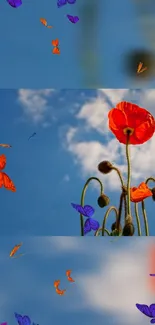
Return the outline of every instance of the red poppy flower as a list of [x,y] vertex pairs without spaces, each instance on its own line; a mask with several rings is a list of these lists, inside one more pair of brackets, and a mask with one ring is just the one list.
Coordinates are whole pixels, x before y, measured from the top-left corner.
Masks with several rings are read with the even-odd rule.
[[108,115],[109,121],[109,127],[110,129],[119,141],[121,143],[126,144],[127,140],[127,133],[130,132],[130,144],[135,145],[143,144],[143,143],[147,141],[153,136],[155,129],[155,120],[153,116],[148,111],[143,108],[141,108],[137,105],[132,103],[126,102],[121,102],[116,105],[116,108],[114,108],[110,111]]
[[132,187],[130,190],[130,200],[135,203],[141,202],[142,201],[148,197],[152,196],[152,192],[144,182],[143,182],[137,187]]

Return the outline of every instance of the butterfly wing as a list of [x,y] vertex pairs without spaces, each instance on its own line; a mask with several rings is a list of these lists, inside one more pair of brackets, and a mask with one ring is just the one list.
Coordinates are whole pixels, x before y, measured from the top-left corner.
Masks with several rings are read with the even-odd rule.
[[87,219],[84,224],[84,233],[85,235],[89,232],[91,231],[90,219]]
[[66,272],[66,276],[69,277],[71,273],[71,270],[67,270]]
[[20,314],[14,313],[15,315],[15,317],[19,325],[23,325],[22,321],[23,319],[23,318]]
[[54,49],[52,51],[53,54],[60,54],[60,49],[58,47],[54,47]]
[[27,316],[23,316],[23,323],[21,324],[26,325],[31,325],[31,321],[29,317]]
[[147,67],[143,68],[140,72],[141,73],[147,70]]
[[85,214],[84,215],[88,217],[92,217],[93,213],[94,215],[95,210],[92,206],[86,205],[83,207]]
[[72,207],[75,209],[81,214],[87,217],[91,217],[94,213],[95,212],[94,208],[88,205],[87,205],[83,207],[82,206],[77,204],[71,203]]
[[79,21],[79,17],[77,16],[75,16],[73,17],[74,23],[77,23]]
[[155,317],[155,304],[151,304],[149,308],[150,310],[151,316],[154,317]]
[[153,317],[152,316],[149,306],[148,308],[148,305],[142,304],[136,304],[136,306],[138,309],[140,311],[145,315],[149,317]]
[[53,42],[51,42],[53,46],[58,47],[59,43],[59,40],[57,39],[53,40],[51,41]]
[[89,219],[90,223],[91,229],[96,231],[97,230],[98,230],[100,226],[98,221],[92,218]]
[[45,26],[47,26],[47,20],[43,18],[40,18],[40,22]]
[[150,323],[153,324],[155,324],[155,318],[153,319],[151,319]]
[[140,62],[137,69],[137,73],[140,73],[141,67],[142,69],[143,64],[144,63]]
[[11,190],[12,192],[16,192],[16,188],[13,182],[7,174],[5,173],[0,173],[0,186],[1,184],[1,174],[2,174],[3,181],[3,185],[7,190]]
[[54,283],[54,287],[57,288],[59,286],[60,282],[60,280],[55,280]]
[[59,8],[67,4],[67,0],[58,0],[57,3],[58,8]]
[[67,17],[69,20],[70,21],[73,23],[74,23],[74,20],[72,15],[68,15],[67,13]]
[[20,0],[8,0],[6,1],[10,4],[9,5],[15,8],[20,7],[18,6],[22,5],[22,1]]
[[0,154],[0,170],[3,170],[5,168],[6,164],[6,157],[3,153],[1,156]]

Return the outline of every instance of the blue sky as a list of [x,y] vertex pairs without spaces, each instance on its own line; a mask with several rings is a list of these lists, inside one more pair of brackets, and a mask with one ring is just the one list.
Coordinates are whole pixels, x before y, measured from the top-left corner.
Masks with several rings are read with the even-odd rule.
[[[1,0],[0,21],[1,55],[1,71],[0,88],[8,88],[15,89],[23,87],[24,88],[92,88],[102,87],[103,88],[128,88],[133,87],[133,82],[136,88],[147,86],[148,87],[154,87],[154,80],[149,80],[145,83],[129,79],[125,74],[123,68],[123,62],[125,55],[129,52],[139,48],[144,48],[152,51],[153,44],[151,45],[148,40],[148,33],[144,38],[142,25],[138,25],[135,2],[134,1],[122,0],[115,2],[111,0],[106,0],[98,2],[94,0],[85,0],[86,12],[90,12],[91,3],[96,16],[94,24],[92,22],[92,16],[87,19],[86,14],[83,14],[83,0],[77,0],[75,5],[67,5],[58,9],[56,0],[38,1],[23,0],[22,6],[16,9],[9,6],[6,0]],[[52,49],[51,40],[59,37],[60,42],[61,56],[52,55],[51,51]],[[66,18],[66,14],[79,15],[80,21],[75,25],[71,24]],[[51,29],[47,29],[38,21],[42,17],[46,18],[50,24],[55,27]],[[86,57],[87,66],[83,70],[80,57]],[[92,54],[94,60],[91,64],[89,56]],[[152,31],[155,25],[151,25]]]
[[[28,237],[8,236],[0,238],[0,267],[1,271],[0,282],[1,291],[0,296],[0,306],[1,310],[0,321],[13,325],[17,325],[14,315],[14,311],[24,316],[28,315],[34,323],[41,325],[44,324],[50,325],[52,320],[55,325],[72,323],[84,325],[86,323],[99,325],[102,321],[108,325],[115,324],[123,325],[124,321],[128,325],[134,324],[141,325],[145,325],[149,320],[136,309],[135,304],[140,303],[149,304],[154,302],[154,296],[148,287],[149,275],[148,253],[150,245],[155,242],[149,238],[147,240],[143,238],[133,238],[132,241],[128,238],[122,238],[114,243],[111,243],[108,238],[104,238],[104,244],[101,238],[94,242],[94,238],[58,237]],[[14,245],[23,240],[23,245],[20,250],[26,255],[15,259],[9,258],[9,254]],[[57,295],[53,286],[53,281],[60,279],[60,288],[68,290],[64,296]],[[68,282],[65,273],[67,269],[72,269],[72,276],[76,281],[72,284]]]
[[[79,216],[71,206],[71,202],[79,204],[83,186],[90,176],[98,176],[104,184],[104,190],[111,200],[110,204],[118,206],[120,191],[120,184],[116,172],[104,176],[97,171],[98,164],[103,160],[109,160],[121,170],[126,178],[125,147],[117,141],[107,127],[107,121],[108,111],[116,105],[120,100],[128,100],[137,103],[154,114],[155,90],[141,91],[104,89],[94,90],[60,90],[46,89],[40,90],[21,89],[17,90],[0,90],[0,105],[1,109],[0,130],[0,142],[12,144],[12,148],[8,149],[0,148],[0,153],[7,155],[7,164],[5,170],[14,182],[17,189],[16,194],[1,188],[1,204],[0,235],[7,235],[62,236],[80,236]],[[132,186],[136,186],[150,176],[154,176],[155,157],[152,153],[155,149],[155,142],[154,137],[142,146],[131,146],[132,170]],[[91,205],[95,208],[95,216],[101,224],[106,210],[100,209],[97,204],[97,199],[100,193],[98,184],[92,183],[88,189],[84,203]],[[146,203],[150,231],[150,235],[155,235],[154,220],[154,203],[151,198],[147,198]],[[111,215],[107,224],[109,229],[115,217]],[[28,137],[34,132],[38,134],[28,142]],[[151,182],[150,187],[155,186]],[[144,231],[144,223],[141,227]]]

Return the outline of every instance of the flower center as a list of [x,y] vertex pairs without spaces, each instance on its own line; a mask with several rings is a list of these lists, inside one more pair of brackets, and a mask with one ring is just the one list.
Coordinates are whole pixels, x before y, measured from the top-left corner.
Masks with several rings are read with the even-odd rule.
[[128,127],[124,129],[123,130],[124,134],[127,135],[132,135],[134,133],[134,129],[129,127]]

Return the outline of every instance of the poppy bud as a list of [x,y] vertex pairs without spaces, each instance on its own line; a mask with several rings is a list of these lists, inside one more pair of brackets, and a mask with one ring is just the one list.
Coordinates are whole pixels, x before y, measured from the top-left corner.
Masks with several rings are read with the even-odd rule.
[[110,236],[122,236],[122,232],[120,232],[116,229],[114,230],[110,233]]
[[108,161],[103,161],[99,163],[98,168],[98,169],[101,173],[106,174],[110,173],[113,168],[113,165]]
[[133,223],[128,223],[124,226],[123,230],[123,234],[121,235],[126,236],[133,236],[135,231],[135,227],[134,227]]
[[[117,230],[116,225],[118,223],[114,222],[111,227],[111,229],[112,231]],[[119,224],[119,233],[123,232],[122,231],[122,227],[120,223]]]
[[154,202],[155,200],[155,187],[151,189],[152,193],[152,198]]
[[110,201],[109,197],[104,194],[101,194],[99,198],[98,199],[98,203],[99,207],[103,208],[104,207],[108,205],[109,205]]

